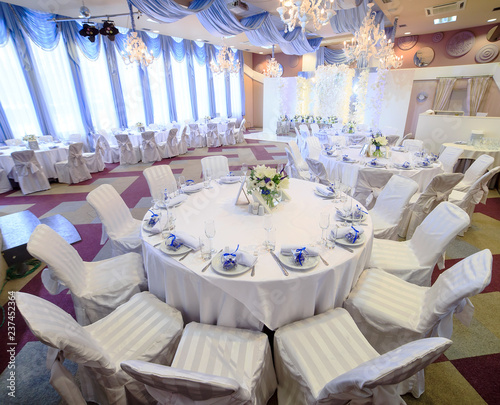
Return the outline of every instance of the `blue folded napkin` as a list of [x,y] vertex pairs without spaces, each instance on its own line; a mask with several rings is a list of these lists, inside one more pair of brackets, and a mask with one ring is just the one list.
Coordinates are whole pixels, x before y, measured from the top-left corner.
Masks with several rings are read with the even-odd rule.
[[347,235],[351,233],[354,228],[357,232],[357,240],[363,234],[364,230],[363,228],[359,227],[360,228],[355,228],[351,226],[346,226],[344,227],[340,227],[336,229],[332,229],[331,233],[330,231],[331,237],[333,239],[337,238],[335,239],[347,238]]

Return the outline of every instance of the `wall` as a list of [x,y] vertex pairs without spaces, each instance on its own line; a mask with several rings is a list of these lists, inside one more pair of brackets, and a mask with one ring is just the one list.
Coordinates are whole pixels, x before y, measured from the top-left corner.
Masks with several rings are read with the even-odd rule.
[[[296,77],[301,70],[302,72],[302,57],[294,55],[288,55],[281,53],[275,53],[275,57],[276,61],[282,65],[283,69],[283,73],[282,77]],[[266,65],[267,61],[271,59],[271,55],[253,54],[253,65],[249,65],[258,72],[262,72]]]
[[[253,127],[254,106],[253,85],[253,79],[248,76],[249,75],[244,74],[244,79],[245,101],[245,117],[247,122],[246,125],[247,128]],[[244,60],[244,64],[251,67],[253,63],[252,54],[247,52],[243,52]]]

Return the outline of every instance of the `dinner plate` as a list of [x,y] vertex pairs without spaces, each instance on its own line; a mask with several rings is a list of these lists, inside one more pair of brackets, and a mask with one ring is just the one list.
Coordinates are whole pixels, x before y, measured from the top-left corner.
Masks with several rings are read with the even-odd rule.
[[314,192],[317,196],[327,199],[335,199],[336,197],[336,195],[334,194],[330,196],[327,196],[320,193],[316,190],[314,190]]
[[346,160],[342,159],[341,161],[344,163],[358,163],[359,161],[354,159]]
[[344,246],[351,247],[357,247],[365,243],[366,239],[365,235],[364,233],[359,236],[355,243],[351,243],[351,242],[344,238],[336,239],[336,243],[337,243]]
[[373,165],[367,162],[366,165],[367,167],[376,168],[385,168],[386,166],[386,164],[379,164]]
[[413,167],[412,166],[406,167],[401,166],[397,165],[393,165],[393,167],[399,170],[413,170]]
[[435,167],[433,165],[433,164],[428,165],[426,166],[418,164],[415,166],[418,168],[422,168],[426,169]]
[[321,152],[323,156],[330,157],[336,157],[339,155],[336,153],[329,154],[324,151]]
[[251,267],[238,264],[234,267],[228,270],[224,270],[221,260],[221,255],[223,254],[222,252],[217,254],[213,257],[211,262],[213,271],[217,273],[224,276],[237,276],[245,273],[249,271]]
[[241,178],[238,176],[234,176],[231,180],[227,179],[220,179],[220,183],[227,184],[233,184],[241,181]]
[[[342,216],[339,212],[336,212],[337,216],[344,221],[351,222],[352,222],[352,216],[346,217]],[[361,219],[356,219],[356,221],[364,222],[366,220],[367,216],[367,214],[363,213]]]
[[177,207],[184,203],[187,200],[182,200],[173,205],[168,205],[168,206],[163,202],[158,202],[157,205],[160,209],[176,208]]
[[194,190],[190,190],[182,189],[181,191],[186,194],[192,194],[200,192],[203,188],[201,188]]
[[356,149],[360,149],[364,146],[362,145],[350,145],[349,148]]
[[171,250],[166,247],[167,245],[167,240],[166,240],[162,242],[160,246],[160,250],[169,255],[173,256],[182,255],[192,250],[192,248],[188,246],[184,245],[182,245],[179,249],[175,250]]
[[286,256],[280,253],[279,256],[279,260],[288,268],[292,270],[306,271],[312,269],[318,265],[319,261],[319,256],[306,257],[302,266],[295,263],[293,255]]

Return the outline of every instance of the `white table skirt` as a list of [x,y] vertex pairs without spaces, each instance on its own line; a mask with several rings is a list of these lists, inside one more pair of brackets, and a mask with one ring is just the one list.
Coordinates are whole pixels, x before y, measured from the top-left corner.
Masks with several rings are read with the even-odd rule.
[[[347,154],[350,158],[359,160],[359,163],[348,163],[344,162],[338,157],[326,156],[322,150],[319,160],[323,163],[325,167],[330,180],[337,179],[342,179],[343,183],[347,184],[351,187],[355,188],[357,184],[359,170],[375,172],[382,169],[374,169],[364,164],[373,159],[364,157],[359,155],[361,149],[357,148],[346,148],[338,152],[340,157],[343,154]],[[415,168],[411,170],[404,170],[398,169],[392,166],[391,162],[403,163],[412,159],[411,154],[407,153],[391,151],[391,159],[377,159],[381,162],[387,164],[386,169],[395,174],[411,178],[417,182],[419,186],[418,192],[422,192],[436,175],[443,172],[442,166],[440,162],[434,163],[432,168]]]
[[467,159],[476,160],[480,156],[484,154],[494,157],[494,161],[490,168],[494,168],[495,167],[500,166],[500,149],[491,150],[491,149],[478,148],[474,146],[468,145],[464,145],[452,143],[446,143],[442,145],[441,151],[448,146],[462,149],[464,151],[460,158],[461,159]]
[[[134,147],[141,147],[142,145],[142,136],[140,133],[132,132],[134,133],[129,133],[129,138],[131,142]],[[155,132],[155,139],[157,144],[159,143],[166,142],[168,138],[169,130],[170,129],[165,129],[167,130]]]
[[[351,253],[339,247],[322,251],[322,256],[329,262],[329,266],[319,263],[317,267],[307,272],[289,271],[289,277],[285,277],[269,253],[260,248],[254,278],[249,272],[237,277],[221,277],[210,268],[203,274],[200,270],[209,262],[203,262],[199,252],[192,253],[180,262],[152,246],[162,240],[160,235],[143,237],[143,255],[150,291],[158,297],[181,311],[186,323],[191,321],[260,330],[264,324],[273,330],[283,325],[321,313],[331,308],[341,306],[364,268],[371,252],[373,228],[369,217],[364,228],[367,241]],[[248,213],[248,205],[233,205],[240,184],[218,186],[190,196],[186,202],[176,209],[177,229],[199,237],[203,232],[205,219],[214,219],[216,226],[214,247],[217,251],[225,246],[235,247],[239,243],[240,249],[252,251],[264,241],[263,218]],[[325,200],[313,194],[315,183],[291,179],[289,193],[292,199],[279,205],[273,214],[278,254],[281,245],[290,243],[303,244],[318,241],[321,231],[318,224],[319,212],[327,210],[334,214],[336,206],[329,200]]]
[[[42,145],[40,150],[35,151],[35,156],[40,164],[43,168],[48,178],[58,178],[55,168],[55,163],[69,159],[68,158],[68,146],[64,146],[60,143],[61,147],[50,149],[46,145]],[[7,173],[9,178],[14,178],[12,171],[14,166],[14,162],[10,154],[15,151],[25,150],[25,147],[12,147],[8,149],[1,150],[2,154],[0,156],[0,167]]]

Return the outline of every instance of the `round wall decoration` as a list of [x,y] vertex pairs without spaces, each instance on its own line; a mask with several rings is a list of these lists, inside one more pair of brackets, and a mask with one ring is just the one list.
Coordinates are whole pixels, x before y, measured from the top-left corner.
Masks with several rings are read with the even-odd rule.
[[290,56],[289,57],[289,65],[291,68],[295,68],[298,64],[300,60],[300,57],[296,55],[292,55]]
[[417,102],[425,102],[423,101],[427,100],[428,96],[425,92],[421,92],[417,95],[416,100],[417,98]]
[[437,32],[433,34],[432,38],[432,42],[436,43],[440,42],[443,38],[444,37],[444,33],[442,32]]
[[418,35],[412,35],[414,36],[409,36],[401,37],[397,39],[397,44],[400,49],[406,51],[406,50],[410,50],[412,48],[417,44],[418,40]]
[[475,40],[475,36],[472,32],[468,31],[462,31],[452,36],[448,41],[446,45],[446,51],[450,56],[455,57],[459,57],[464,55],[468,53],[472,48],[474,44]]
[[489,44],[484,46],[476,53],[475,58],[475,59],[477,63],[487,63],[493,61],[498,55],[499,51],[497,46],[493,44]]
[[416,52],[414,56],[414,64],[418,67],[423,67],[427,66],[433,61],[435,54],[434,50],[432,48],[428,47],[423,47]]

